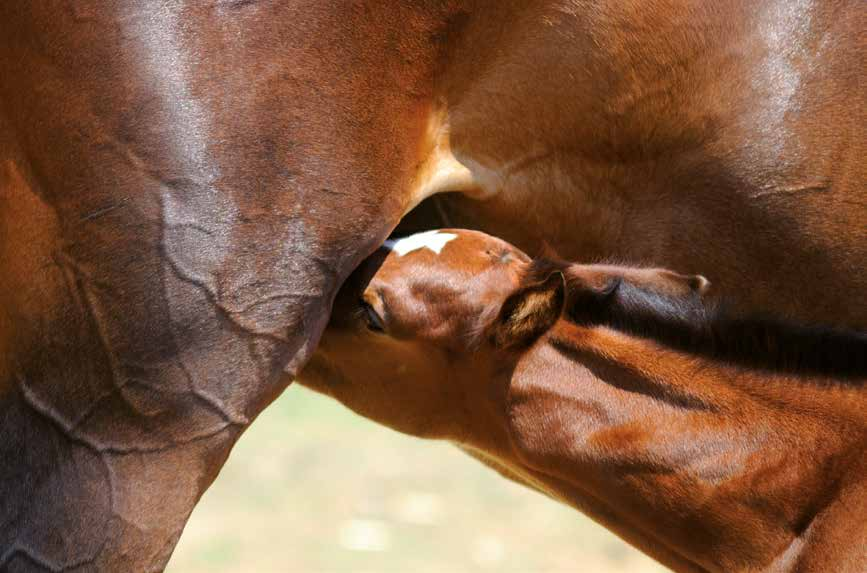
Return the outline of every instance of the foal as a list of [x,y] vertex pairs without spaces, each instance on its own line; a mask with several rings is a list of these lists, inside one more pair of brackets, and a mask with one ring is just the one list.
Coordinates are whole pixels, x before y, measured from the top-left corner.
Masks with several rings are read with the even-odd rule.
[[861,334],[791,328],[771,321],[727,320],[707,296],[708,281],[663,270],[534,261],[509,244],[478,232],[452,230],[422,234],[387,245],[352,276],[336,301],[332,320],[313,359],[299,381],[333,397],[364,416],[415,436],[450,440],[505,475],[583,511],[643,551],[678,571],[866,571],[867,563],[867,388],[864,384],[867,343]]

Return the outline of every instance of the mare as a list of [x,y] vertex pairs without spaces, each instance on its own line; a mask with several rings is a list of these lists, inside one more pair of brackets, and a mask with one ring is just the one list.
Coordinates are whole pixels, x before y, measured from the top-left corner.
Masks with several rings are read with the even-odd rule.
[[745,571],[861,572],[867,567],[867,338],[864,333],[791,324],[771,318],[726,315],[704,276],[682,275],[666,270],[534,260],[502,240],[473,231],[445,230],[397,241],[370,259],[344,287],[317,352],[300,375],[299,382],[335,398],[362,415],[411,435],[451,441],[505,475],[582,511],[665,565],[682,572]]
[[865,67],[867,16],[863,0],[430,0],[339,2],[320,0],[181,0],[158,2],[44,0],[0,3],[0,436],[0,570],[162,570],[192,510],[246,427],[288,385],[316,347],[340,284],[417,205],[416,220],[485,229],[531,252],[545,241],[569,259],[617,258],[707,275],[738,309],[765,310],[798,319],[852,326],[867,324],[867,162]]

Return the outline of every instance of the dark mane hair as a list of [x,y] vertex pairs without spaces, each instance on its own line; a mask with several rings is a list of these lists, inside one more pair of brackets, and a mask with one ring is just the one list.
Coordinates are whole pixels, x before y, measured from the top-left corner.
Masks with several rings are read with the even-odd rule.
[[850,330],[818,325],[803,325],[768,316],[739,316],[727,312],[723,301],[711,301],[697,293],[683,296],[676,296],[652,290],[622,278],[604,293],[583,288],[569,273],[572,264],[548,258],[533,261],[523,279],[524,284],[531,284],[547,277],[553,272],[562,272],[567,282],[566,319],[580,325],[603,325],[636,336],[653,340],[677,350],[745,367],[796,374],[817,375],[841,379],[867,378],[867,332]]

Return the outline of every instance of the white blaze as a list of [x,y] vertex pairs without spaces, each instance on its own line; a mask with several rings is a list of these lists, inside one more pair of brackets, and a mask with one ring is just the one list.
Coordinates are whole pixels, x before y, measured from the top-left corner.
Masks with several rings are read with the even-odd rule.
[[448,242],[457,238],[456,234],[437,231],[436,230],[418,233],[404,238],[393,240],[388,240],[383,244],[387,248],[401,256],[405,255],[416,250],[427,248],[439,255],[441,251]]

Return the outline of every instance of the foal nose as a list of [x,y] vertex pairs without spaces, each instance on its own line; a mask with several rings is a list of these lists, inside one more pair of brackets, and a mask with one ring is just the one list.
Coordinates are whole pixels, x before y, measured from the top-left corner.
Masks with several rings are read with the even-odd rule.
[[366,288],[381,266],[388,253],[386,249],[380,248],[360,263],[347,278],[341,287],[335,301],[335,305],[344,300],[356,301]]

